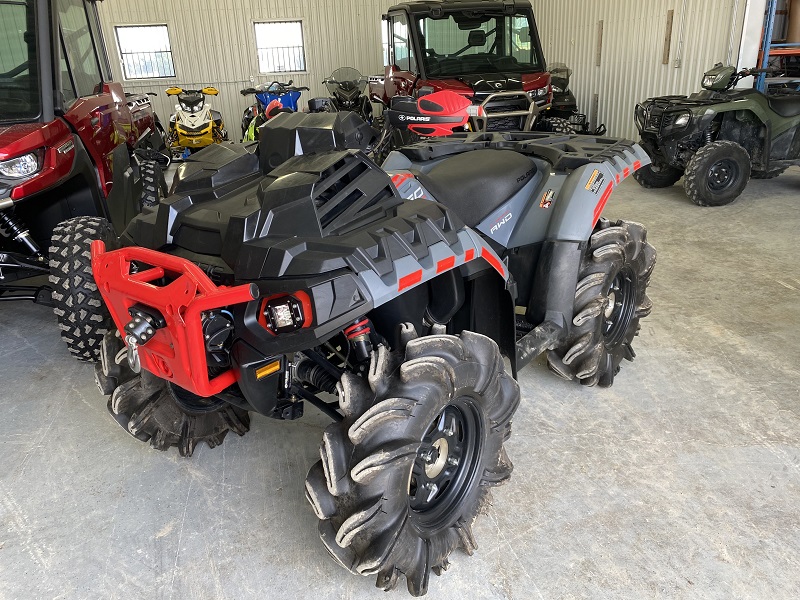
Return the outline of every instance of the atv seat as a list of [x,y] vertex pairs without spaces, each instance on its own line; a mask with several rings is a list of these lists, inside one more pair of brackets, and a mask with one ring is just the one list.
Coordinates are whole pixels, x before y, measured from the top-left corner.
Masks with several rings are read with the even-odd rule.
[[791,95],[771,96],[767,96],[770,108],[779,115],[783,117],[794,117],[800,115],[800,94],[795,95]]
[[482,149],[459,154],[445,160],[425,174],[417,173],[417,179],[432,194],[437,201],[451,209],[470,227],[476,226],[526,185],[536,175],[536,165],[526,156],[510,150]]

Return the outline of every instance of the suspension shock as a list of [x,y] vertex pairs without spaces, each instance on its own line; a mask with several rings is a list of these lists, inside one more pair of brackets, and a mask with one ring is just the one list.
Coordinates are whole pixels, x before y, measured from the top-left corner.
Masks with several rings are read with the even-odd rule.
[[26,246],[33,256],[41,256],[41,250],[33,239],[23,223],[14,214],[9,211],[0,211],[0,235],[6,238],[11,239]]
[[354,353],[359,362],[365,362],[370,356],[373,346],[370,338],[372,330],[372,325],[369,319],[365,318],[354,321],[351,325],[344,329],[344,333],[349,342]]
[[705,144],[709,144],[713,142],[713,135],[711,127],[708,127],[704,132],[704,138]]

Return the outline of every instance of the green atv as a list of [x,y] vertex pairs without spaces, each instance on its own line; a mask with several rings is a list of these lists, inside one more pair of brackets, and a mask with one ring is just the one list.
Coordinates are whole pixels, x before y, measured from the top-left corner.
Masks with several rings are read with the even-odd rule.
[[648,99],[635,107],[635,120],[641,136],[641,144],[651,158],[653,164],[643,167],[634,174],[635,179],[645,188],[670,187],[683,176],[687,196],[699,206],[719,206],[731,203],[742,193],[750,177],[764,179],[776,177],[792,165],[800,164],[800,94],[788,90],[775,94],[766,95],[754,89],[733,89],[740,79],[767,71],[748,68],[737,73],[735,68],[718,64],[705,74],[702,83],[704,91],[687,96],[666,96]]

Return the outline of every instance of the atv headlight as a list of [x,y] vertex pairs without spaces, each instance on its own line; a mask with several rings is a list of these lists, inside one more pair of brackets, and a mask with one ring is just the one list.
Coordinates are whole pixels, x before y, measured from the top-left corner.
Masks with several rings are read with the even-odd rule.
[[262,325],[275,334],[289,332],[310,325],[312,318],[312,312],[310,298],[305,292],[296,292],[296,293],[266,300],[262,306],[261,311],[263,318]]
[[0,162],[0,174],[6,177],[14,179],[20,179],[28,177],[36,173],[40,170],[40,159],[39,152],[32,152],[21,156]]
[[683,113],[678,116],[675,121],[674,124],[675,127],[682,128],[687,127],[691,120],[691,114],[687,112],[688,113]]
[[563,89],[558,86],[554,85],[552,87],[553,92],[556,93],[563,93],[564,91]]

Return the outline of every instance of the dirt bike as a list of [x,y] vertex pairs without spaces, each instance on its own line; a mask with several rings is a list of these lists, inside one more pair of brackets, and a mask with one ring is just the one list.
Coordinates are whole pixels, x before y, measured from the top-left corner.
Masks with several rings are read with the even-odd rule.
[[[175,445],[186,456],[200,443],[218,446],[229,431],[244,435],[252,411],[281,420],[299,419],[308,403],[333,419],[323,434],[319,461],[309,469],[305,494],[318,518],[320,537],[334,559],[352,572],[377,577],[378,588],[392,589],[403,576],[413,596],[426,594],[430,571],[443,572],[454,549],[475,550],[472,525],[493,487],[509,479],[513,466],[504,448],[520,398],[516,372],[544,351],[555,374],[589,385],[611,386],[624,359],[633,360],[632,342],[651,307],[646,291],[657,257],[641,224],[601,218],[614,189],[649,160],[639,145],[623,140],[536,133],[462,133],[425,139],[389,155],[382,169],[364,154],[370,127],[354,113],[283,114],[265,123],[258,145],[225,145],[192,157],[177,173],[172,196],[135,219],[119,239],[103,223],[89,223],[100,235],[81,237],[65,277],[92,278],[100,320],[69,348],[97,347],[95,377],[114,418],[134,436],[163,451]],[[446,90],[391,109],[387,118],[424,136],[447,135],[470,119],[467,99]],[[81,218],[65,222],[77,234],[88,226]]]

